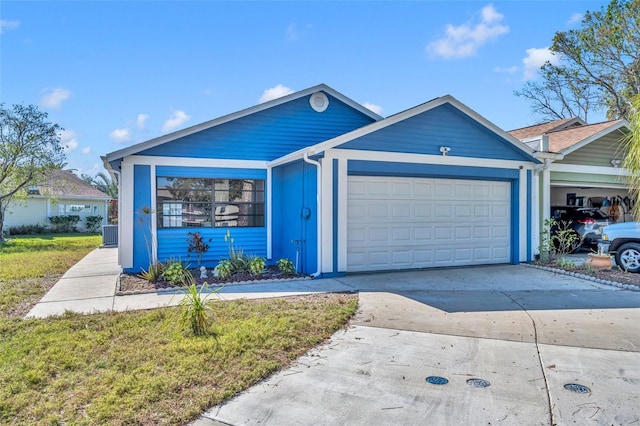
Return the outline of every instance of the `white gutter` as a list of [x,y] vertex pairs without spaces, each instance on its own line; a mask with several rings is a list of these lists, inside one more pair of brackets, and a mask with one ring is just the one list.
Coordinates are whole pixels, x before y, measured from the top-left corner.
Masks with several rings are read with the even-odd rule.
[[312,160],[308,157],[309,153],[305,152],[302,157],[304,162],[316,166],[317,170],[317,199],[316,201],[317,209],[317,270],[315,273],[311,274],[314,278],[320,276],[322,269],[321,265],[322,257],[322,223],[321,212],[322,208],[321,204],[322,186],[322,171],[321,162],[314,160]]

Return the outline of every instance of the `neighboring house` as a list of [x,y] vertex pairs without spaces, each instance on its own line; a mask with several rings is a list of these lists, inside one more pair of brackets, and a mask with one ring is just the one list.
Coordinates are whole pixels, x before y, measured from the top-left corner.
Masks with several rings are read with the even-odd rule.
[[125,271],[138,272],[154,259],[188,259],[187,233],[198,231],[212,243],[203,260],[210,267],[229,254],[225,234],[230,233],[235,245],[250,254],[266,257],[272,262],[283,257],[296,261],[300,272],[330,276],[350,272],[501,263],[519,263],[533,259],[531,202],[535,168],[541,165],[533,150],[450,96],[441,97],[384,119],[326,85],[321,85],[108,154],[102,160],[119,181],[119,262]]
[[538,174],[539,183],[534,184],[540,189],[534,196],[534,206],[538,206],[541,211],[539,222],[533,226],[538,228],[534,234],[537,238],[542,221],[549,218],[551,205],[578,205],[598,207],[608,212],[607,204],[615,205],[615,214],[611,215],[618,221],[626,221],[633,220],[630,213],[634,197],[630,195],[626,178],[627,172],[621,166],[625,153],[624,137],[630,132],[630,124],[624,120],[609,121],[590,125],[579,118],[570,118],[514,130],[508,132],[537,151],[536,157],[544,161],[544,165]]
[[12,200],[7,209],[5,219],[4,229],[8,231],[12,227],[24,225],[50,225],[49,216],[77,215],[81,217],[77,227],[80,231],[86,229],[86,216],[103,216],[103,224],[107,224],[107,206],[111,197],[95,188],[70,171],[57,169],[47,172],[45,177],[36,185],[29,187],[25,198]]

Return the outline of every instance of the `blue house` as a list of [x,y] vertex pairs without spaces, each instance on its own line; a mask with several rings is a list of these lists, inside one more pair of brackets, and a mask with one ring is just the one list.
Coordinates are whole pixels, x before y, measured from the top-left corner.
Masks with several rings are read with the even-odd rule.
[[224,236],[229,232],[238,247],[274,262],[280,258],[294,259],[300,272],[325,276],[356,272],[531,261],[535,248],[531,245],[532,195],[540,162],[533,155],[533,150],[450,96],[443,96],[385,119],[325,85],[320,85],[111,153],[103,157],[106,166],[118,177],[120,187],[119,260],[124,271],[138,272],[153,260],[188,259],[187,233],[198,231],[213,243],[202,261],[211,268],[228,255]]

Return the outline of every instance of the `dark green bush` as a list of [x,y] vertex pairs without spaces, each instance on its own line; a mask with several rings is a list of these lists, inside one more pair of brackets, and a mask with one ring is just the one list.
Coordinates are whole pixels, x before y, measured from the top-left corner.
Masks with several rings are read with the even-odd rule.
[[40,224],[34,225],[22,225],[9,228],[9,235],[28,235],[45,234],[51,231],[45,226]]
[[80,216],[76,215],[68,215],[64,216],[53,216],[48,218],[51,224],[52,230],[54,232],[64,233],[75,232],[77,223],[80,221]]
[[103,219],[103,217],[99,215],[95,215],[97,216],[87,216],[86,219],[86,228],[88,232],[97,232],[99,229],[102,223]]

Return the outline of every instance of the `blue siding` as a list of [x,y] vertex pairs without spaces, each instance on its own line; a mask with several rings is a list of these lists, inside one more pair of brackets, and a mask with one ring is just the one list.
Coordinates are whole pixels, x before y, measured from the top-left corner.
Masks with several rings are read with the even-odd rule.
[[[272,173],[273,191],[273,259],[288,258],[295,262],[297,256],[300,273],[314,273],[317,269],[317,213],[317,171],[315,166],[301,161],[292,163],[274,168]],[[302,213],[307,211],[307,215]]]
[[439,178],[491,180],[513,180],[519,178],[519,170],[515,169],[503,169],[479,167],[454,166],[430,164],[404,163],[382,162],[359,160],[350,160],[348,163],[348,174],[353,175],[362,175],[422,177]]
[[[228,257],[228,243],[224,241],[224,237],[228,230],[235,242],[236,247],[244,249],[245,254],[266,257],[267,242],[266,237],[266,227],[254,228],[233,228],[200,228],[158,229],[158,260],[163,261],[172,258],[190,262],[194,267],[196,263],[196,256],[189,257],[188,249],[188,232],[200,232],[207,242],[211,238],[210,248],[203,258],[203,264],[208,267],[215,267],[220,260]],[[267,175],[266,169],[241,169],[193,167],[160,166],[156,167],[156,176],[194,177],[207,178],[231,178],[266,179]],[[269,208],[265,205],[265,211],[268,212]],[[264,188],[268,192],[270,188]]]
[[424,154],[440,155],[439,147],[444,146],[452,147],[449,156],[456,156],[511,160],[537,161],[507,141],[480,124],[449,104],[445,104],[377,131],[341,145],[337,148]]
[[134,223],[133,238],[133,266],[129,272],[139,272],[143,269],[148,269],[149,265],[149,257],[153,242],[151,235],[151,222],[153,219],[153,214],[145,214],[143,210],[155,210],[155,206],[151,205],[151,181],[150,166],[146,165],[135,165],[133,173],[134,183],[134,198],[133,219]]
[[215,267],[221,259],[229,258],[229,247],[224,238],[228,230],[233,240],[236,248],[243,249],[245,254],[266,257],[266,228],[198,228],[158,229],[158,259],[162,262],[172,258],[187,262],[194,268],[197,263],[195,255],[188,255],[188,232],[200,232],[211,247],[203,257],[203,265],[209,268]]
[[300,98],[199,132],[138,153],[142,155],[205,158],[253,160],[269,161],[305,147],[310,146],[371,123],[373,119],[350,107],[333,97],[329,96],[329,104],[328,109],[321,113],[316,112],[309,106],[309,97]]

